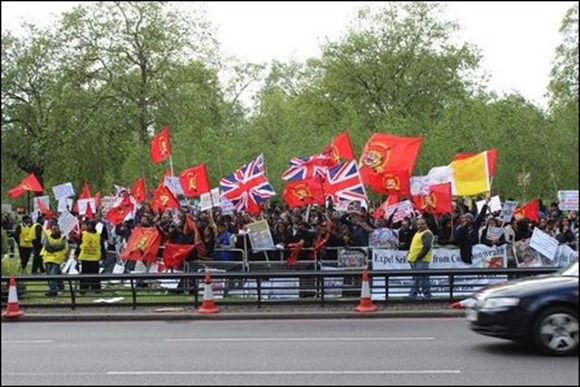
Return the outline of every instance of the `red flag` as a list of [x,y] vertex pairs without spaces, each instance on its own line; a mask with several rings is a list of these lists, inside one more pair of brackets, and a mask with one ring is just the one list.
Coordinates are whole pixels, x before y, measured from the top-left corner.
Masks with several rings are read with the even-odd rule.
[[145,262],[153,262],[156,260],[157,254],[161,240],[161,236],[156,227],[135,227],[132,232],[126,247],[121,254],[121,258],[125,260],[141,260]]
[[163,254],[163,261],[166,267],[170,269],[176,269],[181,266],[182,262],[186,259],[195,248],[195,245],[183,245],[171,243],[167,242]]
[[382,133],[374,133],[366,144],[361,155],[359,165],[362,178],[365,183],[369,183],[369,175],[374,174],[380,174],[390,170],[404,170],[408,171],[410,175],[414,167],[424,137],[405,137],[390,135]]
[[325,198],[321,181],[319,177],[315,177],[310,179],[288,182],[285,186],[283,193],[283,198],[290,207],[298,207],[311,204],[318,204],[325,205]]
[[165,186],[162,186],[155,191],[155,195],[151,203],[151,208],[155,211],[159,212],[167,208],[180,208],[180,204],[171,191]]
[[153,137],[151,144],[150,152],[153,162],[157,164],[167,159],[171,155],[170,140],[168,127],[164,126],[159,134]]
[[351,141],[348,132],[344,132],[334,137],[330,145],[327,149],[332,155],[334,159],[338,162],[341,158],[345,160],[354,160],[355,158],[353,149]]
[[186,197],[196,197],[202,194],[207,193],[211,191],[206,165],[201,163],[200,165],[187,169],[182,172],[179,177],[184,193]]
[[91,207],[90,203],[87,203],[86,211],[85,216],[89,219],[93,219],[95,218],[94,214],[92,210],[92,205]]
[[434,214],[443,214],[452,212],[452,202],[451,183],[430,185],[429,190],[429,195],[417,196],[412,197],[415,208],[422,212],[428,211]]
[[194,232],[194,244],[195,248],[200,255],[208,255],[204,244],[203,243],[201,234],[195,222],[188,212],[185,216],[185,223],[183,231],[185,235],[190,232]]
[[52,217],[52,211],[45,205],[44,201],[40,200],[39,198],[35,198],[38,208],[40,211],[47,219]]
[[390,170],[383,173],[371,174],[368,175],[368,184],[370,189],[378,193],[385,194],[394,194],[402,196],[410,196],[410,188],[409,179],[410,179],[408,171],[404,170],[394,171],[395,170]]
[[139,177],[136,181],[131,189],[131,193],[137,202],[140,203],[146,200],[146,186],[144,177]]
[[524,218],[526,218],[533,222],[536,222],[540,220],[539,215],[539,199],[534,199],[518,207],[515,211],[513,215],[517,220]]
[[90,191],[89,184],[87,180],[85,180],[84,183],[82,190],[80,194],[79,199],[88,199],[92,198]]
[[101,195],[100,191],[95,194],[94,199],[96,210],[98,211],[101,206]]
[[[497,149],[493,148],[486,151],[487,158],[488,164],[489,176],[493,176],[495,172],[497,157],[498,152]],[[478,154],[479,153],[463,153],[459,154],[455,154],[453,161],[460,160],[472,157]]]
[[127,194],[122,200],[116,207],[112,207],[107,213],[105,217],[110,222],[112,226],[115,226],[123,221],[128,214],[133,210],[134,205],[131,201],[129,196]]
[[27,191],[39,192],[43,192],[43,188],[36,177],[32,172],[25,178],[15,187],[9,191],[9,196],[14,199],[20,196]]

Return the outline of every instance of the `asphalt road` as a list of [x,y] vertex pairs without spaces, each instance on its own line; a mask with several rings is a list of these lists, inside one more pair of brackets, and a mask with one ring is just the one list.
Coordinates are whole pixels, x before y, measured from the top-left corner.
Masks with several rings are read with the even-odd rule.
[[467,323],[459,318],[390,319],[191,321],[36,323],[2,323],[2,385],[257,385],[579,385],[578,357],[560,358],[543,357],[510,342],[477,335],[468,330]]

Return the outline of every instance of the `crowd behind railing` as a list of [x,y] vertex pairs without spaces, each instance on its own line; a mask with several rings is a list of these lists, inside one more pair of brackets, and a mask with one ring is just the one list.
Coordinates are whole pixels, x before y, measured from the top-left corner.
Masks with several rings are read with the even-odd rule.
[[[281,267],[293,270],[316,268],[324,261],[329,266],[336,266],[339,248],[369,247],[369,238],[376,229],[391,229],[396,237],[393,248],[408,251],[413,237],[417,230],[417,219],[423,218],[434,235],[436,245],[459,249],[462,262],[470,264],[472,260],[472,249],[474,245],[500,246],[531,238],[534,228],[538,228],[554,238],[561,244],[577,251],[578,235],[577,211],[559,211],[557,201],[546,207],[540,204],[539,221],[531,221],[526,218],[514,218],[508,222],[499,222],[499,212],[489,212],[487,197],[480,211],[474,204],[471,208],[461,199],[454,200],[452,212],[437,216],[427,211],[413,213],[400,219],[393,213],[389,217],[375,216],[375,212],[359,206],[351,206],[344,211],[336,211],[330,206],[311,206],[291,209],[282,205],[263,206],[261,214],[236,213],[226,214],[218,207],[205,211],[196,211],[189,207],[170,209],[157,213],[147,205],[140,207],[134,217],[112,227],[99,210],[92,219],[73,213],[79,220],[81,227],[64,236],[59,235],[57,218],[46,219],[41,215],[34,218],[26,214],[19,220],[4,212],[2,219],[2,256],[18,256],[21,272],[58,274],[68,260],[64,259],[57,265],[51,265],[46,258],[57,254],[51,251],[61,238],[66,245],[66,257],[72,257],[73,265],[67,268],[82,274],[133,272],[141,265],[147,273],[155,263],[156,270],[183,271],[195,271],[208,267],[233,271],[263,270],[269,267]],[[138,260],[123,260],[119,259],[136,226],[156,228],[162,236],[156,262],[147,262],[144,266]],[[266,220],[274,243],[274,249],[253,249],[246,227],[259,220]],[[163,251],[167,243],[196,246],[182,261],[168,265],[163,260]],[[98,292],[101,288],[94,283],[85,283],[83,290]],[[199,233],[186,227],[188,215],[194,219]],[[511,258],[507,267],[516,265]],[[489,231],[502,229],[501,234]],[[46,295],[55,295],[53,290]]]

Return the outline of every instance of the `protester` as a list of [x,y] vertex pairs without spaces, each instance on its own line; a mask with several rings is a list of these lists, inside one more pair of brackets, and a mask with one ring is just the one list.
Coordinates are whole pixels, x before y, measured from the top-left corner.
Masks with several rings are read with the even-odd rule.
[[[66,238],[61,232],[58,222],[52,222],[51,227],[49,232],[47,232],[43,241],[41,255],[45,265],[47,274],[50,275],[57,275],[61,274],[61,265],[66,259],[69,248]],[[58,295],[59,290],[63,288],[62,281],[51,279],[48,282],[49,291],[45,295],[50,297],[54,297]]]
[[22,218],[22,222],[16,226],[15,231],[15,238],[18,248],[20,258],[21,266],[21,272],[24,273],[28,264],[31,255],[33,251],[33,247],[34,241],[36,237],[36,231],[32,222],[32,218],[28,215],[24,215]]
[[[432,259],[432,251],[434,239],[434,235],[428,227],[426,220],[422,217],[417,220],[417,231],[413,237],[410,248],[407,255],[407,260],[413,270],[427,270]],[[413,277],[413,284],[408,297],[412,299],[416,299],[421,291],[425,299],[430,300],[432,296],[431,291],[431,286],[429,276],[425,275],[417,275]]]
[[[83,224],[83,229],[80,235],[80,241],[75,253],[75,258],[81,263],[81,274],[99,274],[99,263],[105,256],[105,244],[101,234],[96,231],[96,222],[93,220],[86,220]],[[101,281],[97,279],[79,279],[80,289],[80,295],[92,290],[97,293],[101,293]]]

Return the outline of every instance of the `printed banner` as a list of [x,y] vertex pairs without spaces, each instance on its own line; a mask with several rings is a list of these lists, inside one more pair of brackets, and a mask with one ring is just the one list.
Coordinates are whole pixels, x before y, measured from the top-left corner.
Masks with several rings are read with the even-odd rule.
[[70,211],[71,208],[72,209],[74,200],[72,199],[62,197],[58,199],[58,204],[57,211],[63,213],[61,212]]
[[563,211],[579,211],[578,196],[578,190],[568,190],[566,191],[558,191],[559,209]]
[[405,200],[394,205],[388,206],[385,210],[384,219],[388,219],[395,210],[397,210],[393,217],[393,222],[403,221],[405,217],[410,216],[414,213],[414,208],[412,204],[409,200]]
[[566,244],[558,245],[553,258],[549,258],[534,249],[530,246],[531,238],[528,239],[517,241],[513,243],[513,253],[518,267],[563,267],[573,262],[578,260],[578,252],[575,251]]
[[359,268],[363,269],[368,267],[368,254],[367,249],[361,247],[361,248],[337,248],[338,266],[340,268]]

